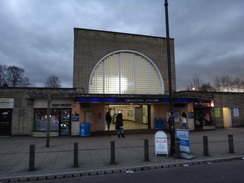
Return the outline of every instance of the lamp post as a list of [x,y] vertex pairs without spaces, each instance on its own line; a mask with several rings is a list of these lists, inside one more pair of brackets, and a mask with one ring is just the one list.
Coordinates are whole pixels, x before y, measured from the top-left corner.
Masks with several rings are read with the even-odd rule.
[[169,121],[170,132],[171,140],[170,151],[170,155],[174,155],[175,153],[175,125],[174,120],[173,103],[173,96],[172,83],[171,62],[170,45],[169,27],[168,12],[168,2],[169,1],[165,0],[165,5],[164,3],[165,8],[165,12],[166,30],[166,34],[167,48],[167,52],[168,70],[168,75],[169,93]]
[[47,148],[50,147],[50,117],[51,113],[50,106],[52,98],[51,99],[51,94],[48,94],[47,97],[47,131],[46,142],[46,146]]

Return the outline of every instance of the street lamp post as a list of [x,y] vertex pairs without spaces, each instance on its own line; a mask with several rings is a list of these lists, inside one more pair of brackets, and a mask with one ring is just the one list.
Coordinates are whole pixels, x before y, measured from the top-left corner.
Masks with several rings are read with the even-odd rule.
[[46,147],[50,147],[50,119],[51,111],[50,106],[52,98],[51,100],[51,94],[48,94],[47,97],[47,130],[46,143]]
[[174,155],[175,153],[175,125],[174,120],[173,103],[173,98],[172,81],[171,64],[170,44],[169,26],[168,13],[168,2],[169,1],[165,0],[165,5],[164,3],[165,8],[165,12],[166,28],[166,34],[167,48],[167,52],[168,70],[168,75],[169,93],[169,121],[170,132],[171,140],[170,151],[170,155]]

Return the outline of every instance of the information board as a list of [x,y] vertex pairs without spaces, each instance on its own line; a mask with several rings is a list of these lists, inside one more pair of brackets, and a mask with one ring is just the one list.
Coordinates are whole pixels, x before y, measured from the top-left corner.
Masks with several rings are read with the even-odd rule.
[[0,98],[0,108],[6,109],[7,108],[14,108],[14,98]]
[[79,121],[79,114],[72,114],[72,121]]
[[157,156],[159,154],[167,154],[168,157],[168,143],[167,134],[163,131],[159,131],[155,133],[155,155]]
[[190,137],[189,130],[185,129],[176,129],[176,137],[179,138],[180,142],[180,151],[190,153]]

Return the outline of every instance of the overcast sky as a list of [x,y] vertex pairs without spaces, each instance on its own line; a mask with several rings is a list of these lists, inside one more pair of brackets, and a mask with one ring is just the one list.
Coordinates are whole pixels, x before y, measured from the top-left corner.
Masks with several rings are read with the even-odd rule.
[[[111,31],[164,37],[166,36],[165,29],[165,13],[164,0],[0,0],[0,63],[8,66],[14,65],[25,69],[25,75],[34,83],[41,88],[49,75],[57,75],[61,81],[63,87],[72,87],[73,71],[73,49],[74,35],[73,31],[74,27],[81,28]],[[175,38],[175,53],[177,77],[177,89],[186,88],[195,74],[199,75],[205,82],[209,82],[217,76],[227,76],[244,78],[244,0],[168,0],[169,6],[170,37]]]

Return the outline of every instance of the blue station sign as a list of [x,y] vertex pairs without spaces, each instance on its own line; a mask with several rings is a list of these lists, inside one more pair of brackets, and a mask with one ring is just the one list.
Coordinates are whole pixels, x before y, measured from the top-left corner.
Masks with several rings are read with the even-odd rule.
[[[101,97],[78,97],[73,101],[78,102],[83,102],[87,103],[94,102],[99,103],[97,102],[108,103],[115,103],[113,102],[120,103],[167,103],[169,102],[169,98],[125,98]],[[197,99],[192,99],[180,98],[176,98],[178,99],[173,99],[173,102],[197,102]]]

